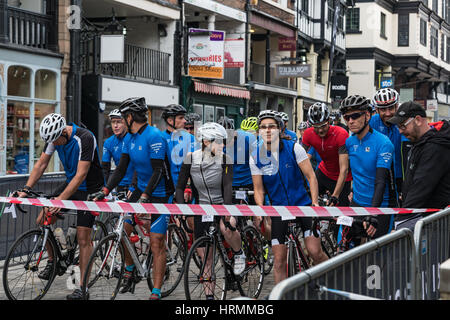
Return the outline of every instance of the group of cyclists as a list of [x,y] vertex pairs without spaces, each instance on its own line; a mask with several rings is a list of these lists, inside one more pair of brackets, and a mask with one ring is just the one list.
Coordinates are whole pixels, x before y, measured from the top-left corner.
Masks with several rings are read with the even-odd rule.
[[[324,103],[318,102],[309,107],[306,120],[298,125],[299,136],[286,128],[290,117],[285,113],[272,110],[263,110],[258,115],[244,119],[239,128],[235,128],[234,121],[224,116],[217,121],[204,123],[198,114],[188,113],[185,107],[176,104],[167,106],[162,115],[167,127],[163,132],[148,124],[148,107],[144,98],[131,98],[122,102],[119,108],[109,113],[113,135],[103,143],[103,156],[99,153],[95,136],[88,130],[71,123],[67,125],[63,116],[54,113],[46,116],[40,125],[40,134],[46,145],[26,184],[19,192],[19,197],[25,197],[45,171],[53,153],[57,151],[66,173],[66,182],[58,192],[57,200],[104,200],[113,190],[125,192],[128,202],[150,203],[238,204],[245,193],[249,205],[296,206],[319,206],[319,195],[328,194],[327,206],[358,207],[400,207],[402,200],[401,188],[405,172],[406,154],[412,143],[400,132],[407,130],[411,120],[390,123],[398,113],[399,95],[394,89],[386,88],[377,91],[373,99],[358,95],[347,96],[341,103],[339,111],[333,111]],[[286,238],[289,222],[279,217],[254,217],[254,223],[271,242],[274,259],[274,276],[276,284],[286,278]],[[152,300],[160,299],[166,263],[165,237],[170,215],[153,213],[148,228],[150,232],[150,248],[154,258]],[[234,253],[233,271],[237,276],[244,271],[246,261],[240,234],[236,229],[237,217],[228,216],[220,220],[220,230]],[[94,218],[89,212],[78,211],[77,234],[80,250],[81,283],[90,275],[85,273],[86,265],[93,248],[89,240]],[[394,217],[389,215],[361,217],[363,230],[354,230],[355,234],[376,238],[394,230]],[[314,235],[312,218],[298,218],[298,222],[303,230],[306,249],[315,265],[329,259],[322,249],[320,239]],[[209,224],[200,216],[187,218],[188,225],[194,232],[194,239],[203,236]],[[134,266],[130,255],[126,253],[124,278],[121,292],[127,292]],[[89,295],[78,288],[66,298],[75,301]],[[38,275],[43,279],[48,276],[49,267]],[[213,299],[214,295],[206,293],[206,299]],[[116,166],[111,174],[111,159]],[[59,210],[51,207],[50,212],[57,214]],[[50,252],[48,264],[54,263]],[[42,223],[42,212],[36,223]],[[340,122],[342,116],[346,125]]]

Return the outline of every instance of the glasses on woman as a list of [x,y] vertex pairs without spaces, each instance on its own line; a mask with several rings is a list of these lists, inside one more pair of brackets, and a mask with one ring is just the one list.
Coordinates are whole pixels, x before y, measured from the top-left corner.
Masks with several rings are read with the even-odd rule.
[[278,125],[274,124],[270,124],[266,125],[260,125],[259,128],[261,130],[274,130],[278,128]]
[[355,113],[348,115],[344,115],[343,117],[346,122],[348,122],[350,119],[355,120],[359,119],[359,118],[367,112],[363,111],[361,112]]

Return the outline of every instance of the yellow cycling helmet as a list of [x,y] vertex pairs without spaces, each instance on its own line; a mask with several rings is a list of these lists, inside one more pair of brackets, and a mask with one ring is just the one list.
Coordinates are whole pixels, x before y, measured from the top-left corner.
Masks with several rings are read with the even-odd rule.
[[257,121],[258,121],[257,117],[248,117],[241,122],[241,129],[245,131],[251,130],[255,131],[259,130],[258,129]]

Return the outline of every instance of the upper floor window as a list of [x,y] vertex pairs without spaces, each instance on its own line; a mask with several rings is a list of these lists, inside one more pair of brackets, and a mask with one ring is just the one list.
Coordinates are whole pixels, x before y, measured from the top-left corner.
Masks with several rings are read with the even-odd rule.
[[409,46],[409,14],[399,14],[398,17],[398,46]]
[[383,13],[381,13],[380,24],[381,24],[380,29],[380,35],[382,38],[386,38],[386,15]]
[[427,45],[427,22],[425,20],[421,19],[420,20],[420,43],[425,46]]
[[449,63],[450,63],[450,37],[446,37],[446,62]]
[[333,2],[334,2],[333,0],[329,0],[327,1],[328,7],[328,14],[327,21],[331,23],[333,22],[334,10],[334,6]]
[[438,29],[431,27],[430,36],[430,52],[433,56],[437,57],[438,55]]
[[360,12],[360,8],[348,8],[347,12],[346,21],[346,32],[355,32],[360,31],[359,28]]
[[301,0],[301,6],[300,10],[303,12],[308,14],[309,12],[309,0]]
[[438,10],[438,0],[432,0],[432,10],[436,12],[437,14]]

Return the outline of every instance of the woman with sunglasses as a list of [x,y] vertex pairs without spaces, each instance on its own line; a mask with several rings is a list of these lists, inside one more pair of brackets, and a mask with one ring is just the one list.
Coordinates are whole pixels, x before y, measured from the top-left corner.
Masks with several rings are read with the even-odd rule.
[[[350,130],[353,134],[346,141],[345,146],[349,155],[350,167],[353,178],[353,195],[350,206],[355,207],[396,207],[396,191],[393,176],[393,163],[394,147],[388,137],[370,127],[369,123],[371,116],[369,108],[370,100],[365,97],[358,95],[352,95],[344,99],[341,104],[340,110]],[[378,237],[388,232],[390,216],[380,216],[376,218],[372,216],[368,216],[363,223],[367,235],[371,237]]]
[[[272,206],[301,206],[318,205],[318,190],[316,178],[307,154],[301,145],[285,137],[281,130],[283,123],[277,112],[272,110],[263,110],[258,117],[259,136],[263,139],[263,143],[257,147],[250,158],[250,165],[254,188],[255,203],[260,206],[264,205],[264,196],[266,192]],[[274,270],[275,284],[286,278],[286,268],[287,248],[285,244],[289,221],[283,220],[279,217],[271,217],[271,229],[272,249],[274,257]],[[299,223],[304,232],[306,249],[316,265],[328,259],[322,250],[320,237],[316,238],[311,231],[312,218],[299,218]],[[311,193],[311,199],[306,190],[304,176],[309,181]]]

